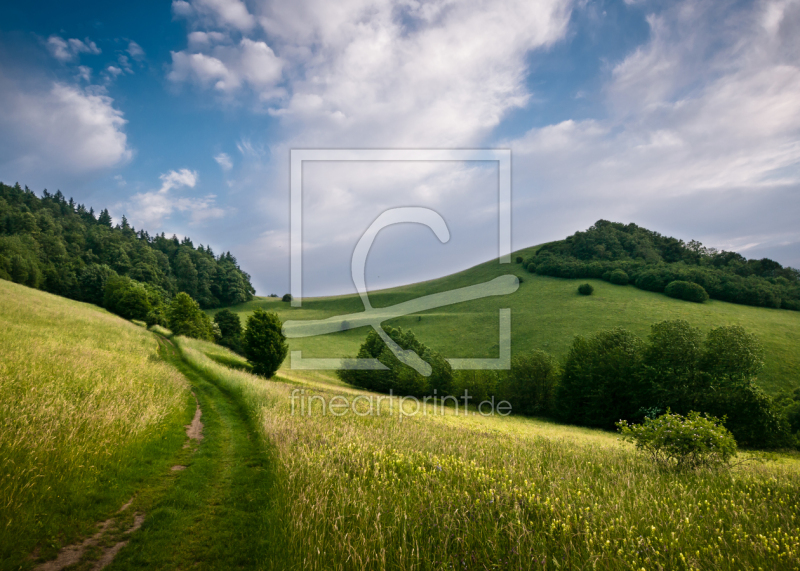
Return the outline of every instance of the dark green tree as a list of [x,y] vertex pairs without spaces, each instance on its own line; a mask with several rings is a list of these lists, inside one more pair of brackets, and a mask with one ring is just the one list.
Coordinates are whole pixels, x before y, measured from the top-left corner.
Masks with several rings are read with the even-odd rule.
[[557,391],[558,414],[566,421],[572,423],[613,429],[616,422],[622,419],[627,420],[634,418],[641,407],[646,404],[642,397],[650,392],[641,372],[645,344],[637,337],[625,329],[617,328],[599,332],[588,338],[577,336],[568,354],[560,384]]
[[556,390],[561,376],[561,370],[557,361],[544,351],[535,350],[520,355],[516,355],[512,358],[510,370],[501,376],[498,398],[509,401],[514,413],[533,415],[544,415],[551,414],[554,410]]
[[282,331],[282,323],[276,312],[267,312],[261,309],[256,309],[248,318],[243,338],[243,349],[245,355],[253,366],[253,373],[269,378],[273,376],[287,356],[288,348],[285,336]]
[[237,352],[241,353],[242,349],[242,328],[240,319],[238,314],[234,313],[227,309],[223,309],[215,314],[214,321],[219,328],[220,332],[219,344],[227,347]]

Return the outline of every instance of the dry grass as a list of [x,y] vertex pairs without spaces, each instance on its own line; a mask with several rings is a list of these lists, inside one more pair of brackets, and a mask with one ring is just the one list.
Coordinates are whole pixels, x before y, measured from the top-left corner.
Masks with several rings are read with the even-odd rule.
[[[443,415],[414,416],[401,420],[396,416],[323,415],[317,402],[310,416],[291,415],[289,396],[298,386],[258,378],[223,367],[202,354],[209,346],[199,341],[177,340],[186,358],[225,388],[239,396],[274,447],[282,481],[276,488],[277,531],[273,567],[284,569],[684,569],[800,569],[800,475],[797,461],[786,456],[769,463],[748,462],[729,471],[678,474],[661,472],[612,434],[520,418]],[[324,388],[319,376],[305,385],[306,393],[329,397],[343,393],[335,385]],[[303,375],[295,372],[293,380],[301,383]]]
[[6,562],[40,542],[55,544],[75,533],[76,526],[92,521],[93,512],[104,507],[126,483],[126,476],[131,476],[131,464],[143,461],[135,455],[148,442],[161,439],[169,424],[179,421],[188,397],[188,386],[183,376],[157,358],[157,341],[146,330],[90,305],[71,301],[0,280],[0,538],[0,560]]

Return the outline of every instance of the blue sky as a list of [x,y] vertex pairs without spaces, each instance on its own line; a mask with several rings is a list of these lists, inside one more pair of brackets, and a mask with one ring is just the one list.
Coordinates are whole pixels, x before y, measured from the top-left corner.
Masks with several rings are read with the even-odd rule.
[[[289,3],[260,0],[177,0],[128,4],[102,2],[4,3],[0,9],[0,180],[63,193],[150,231],[192,236],[194,242],[233,252],[253,278],[259,294],[288,291],[289,150],[293,148],[511,148],[513,159],[513,247],[518,248],[566,236],[602,218],[636,223],[664,233],[800,267],[800,40],[800,1],[722,2],[690,0],[675,2],[512,1],[304,0]],[[319,164],[304,170],[304,287],[306,296],[353,291],[348,260],[360,233],[387,207],[417,205],[433,207],[446,218],[453,239],[444,246],[422,227],[393,227],[381,233],[370,256],[367,273],[370,288],[431,278],[484,261],[497,252],[496,175],[491,166],[471,164]]]

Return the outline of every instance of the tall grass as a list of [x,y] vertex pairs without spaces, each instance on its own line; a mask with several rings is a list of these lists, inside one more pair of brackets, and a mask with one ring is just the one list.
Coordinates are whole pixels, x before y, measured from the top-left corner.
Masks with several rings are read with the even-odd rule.
[[[242,401],[267,441],[271,443],[282,480],[275,490],[276,537],[274,558],[264,564],[279,569],[738,569],[800,569],[800,475],[797,461],[787,458],[767,464],[747,463],[727,471],[678,474],[660,471],[614,435],[518,418],[443,415],[400,418],[396,415],[332,417],[315,408],[310,416],[291,415],[289,395],[296,386],[257,378],[240,371],[232,371],[202,354],[210,346],[198,341],[177,339],[186,359]],[[309,384],[305,393],[331,397],[340,390]]]
[[153,458],[141,458],[147,444],[161,441],[169,431],[180,430],[189,396],[186,380],[176,371],[158,359],[156,338],[145,330],[91,305],[75,302],[0,280],[0,564],[0,568],[29,555],[34,546],[54,548],[92,526],[97,517],[119,507],[120,494],[130,494],[131,482],[141,474],[141,466]]

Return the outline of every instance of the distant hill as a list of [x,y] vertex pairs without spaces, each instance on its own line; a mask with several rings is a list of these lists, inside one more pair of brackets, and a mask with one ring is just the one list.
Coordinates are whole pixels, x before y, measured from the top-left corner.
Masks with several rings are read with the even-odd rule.
[[721,251],[703,246],[700,242],[693,240],[687,243],[632,224],[624,224],[601,220],[585,231],[576,233],[563,240],[544,245],[531,255],[523,259],[523,265],[530,273],[566,278],[597,278],[609,281],[614,270],[626,272],[623,279],[641,289],[663,293],[671,281],[685,281],[701,285],[712,299],[753,306],[800,310],[800,272],[767,258],[749,260],[735,252]]
[[[558,357],[564,357],[574,337],[617,326],[624,327],[645,338],[654,322],[670,319],[685,319],[705,332],[716,326],[738,324],[759,336],[766,350],[766,365],[759,377],[759,384],[771,394],[800,386],[800,312],[745,306],[713,300],[700,304],[673,299],[658,293],[614,285],[598,279],[571,280],[531,274],[524,270],[521,263],[501,264],[494,260],[439,279],[370,293],[370,300],[375,307],[385,307],[426,295],[484,282],[511,272],[523,279],[518,291],[510,296],[486,298],[441,308],[388,321],[389,325],[412,329],[422,342],[449,357],[498,357],[498,309],[507,307],[512,309],[512,353],[540,348]],[[341,296],[304,299],[301,308],[292,308],[278,298],[260,298],[229,308],[244,318],[258,307],[277,312],[282,319],[320,319],[364,310],[358,295]],[[289,340],[290,350],[302,350],[304,357],[354,357],[367,332],[367,327],[319,337]],[[587,281],[594,285],[595,291],[590,297],[577,294],[578,285]],[[532,258],[540,246],[516,251],[512,257]]]
[[97,216],[93,209],[66,199],[59,190],[54,196],[44,189],[41,199],[32,191],[17,184],[13,187],[0,183],[0,278],[70,298],[102,305],[103,284],[109,275],[119,274],[162,289],[166,297],[185,291],[206,309],[251,300],[255,292],[248,274],[242,270],[229,251],[216,257],[210,247],[200,245],[196,249],[189,238],[168,237],[163,233],[151,237],[146,230],[136,231],[123,216],[121,223],[113,227],[111,217],[105,208]]

